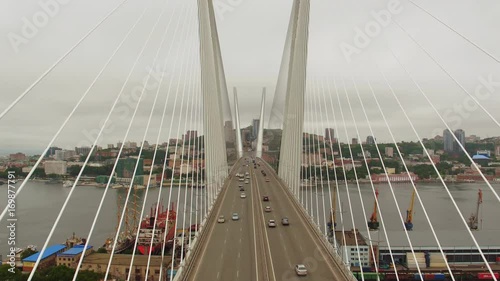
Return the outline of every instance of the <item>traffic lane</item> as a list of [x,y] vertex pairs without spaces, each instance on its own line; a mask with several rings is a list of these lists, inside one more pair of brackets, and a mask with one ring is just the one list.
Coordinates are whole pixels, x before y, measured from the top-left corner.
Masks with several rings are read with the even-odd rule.
[[[251,225],[248,216],[250,214],[246,200],[248,198],[240,198],[239,181],[235,181],[228,192],[228,197],[226,199],[227,204],[223,209],[224,213],[227,214],[227,221],[224,223],[228,236],[224,241],[222,248],[214,249],[214,253],[220,253],[222,249],[221,257],[222,263],[222,268],[218,270],[221,274],[217,275],[217,280],[253,280],[250,275],[240,274],[240,270],[243,271],[252,265],[251,261],[253,256],[251,251],[242,252],[243,243],[247,244],[246,248],[250,248],[252,241],[250,234]],[[233,221],[231,217],[234,212],[238,213],[239,217],[239,220]],[[246,231],[242,231],[244,227]]]
[[259,245],[258,244],[262,258],[261,260],[262,268],[262,274],[265,278],[263,280],[277,281],[275,277],[274,263],[270,248],[271,246],[268,239],[268,235],[266,227],[266,223],[264,215],[262,211],[262,207],[261,203],[262,197],[258,184],[257,177],[254,171],[251,171],[252,180],[254,192],[254,213],[256,217],[257,237]]
[[[226,223],[216,224],[207,242],[206,254],[200,262],[198,268],[198,273],[195,280],[232,280],[238,274],[238,258],[242,261],[251,260],[251,256],[252,252],[237,252],[235,245],[240,242],[250,241],[249,231],[243,231],[242,227],[247,226],[239,221],[231,221],[231,216],[232,212],[245,213],[244,205],[238,203],[240,199],[239,195],[238,180],[234,177],[231,181],[226,192],[226,196],[221,204],[221,208],[217,216],[221,215],[225,215]],[[241,233],[247,233],[247,236],[238,237]],[[246,279],[238,278],[241,280],[253,280],[251,279]],[[240,276],[244,276],[242,273]]]
[[[287,200],[288,198],[284,191],[276,180],[272,176],[270,182],[266,183],[262,175],[259,179],[259,186],[269,194],[270,198],[270,202],[273,202],[275,215],[280,221],[282,217],[288,217],[290,221],[290,225],[288,227],[280,225],[276,228],[276,235],[270,236],[270,241],[272,238],[272,243],[276,245],[286,245],[287,250],[278,249],[278,256],[286,252],[296,260],[293,265],[300,263],[305,264],[308,269],[308,279],[313,280],[330,280],[335,276],[339,280],[343,280],[342,275],[332,270],[329,265],[330,260],[325,261],[325,257],[321,253],[317,245],[313,239],[315,239],[307,229],[308,225],[302,222],[300,215],[291,202]],[[289,275],[288,272],[295,274],[293,267],[278,274]],[[277,263],[277,269],[282,267]],[[268,176],[270,172],[266,169]]]

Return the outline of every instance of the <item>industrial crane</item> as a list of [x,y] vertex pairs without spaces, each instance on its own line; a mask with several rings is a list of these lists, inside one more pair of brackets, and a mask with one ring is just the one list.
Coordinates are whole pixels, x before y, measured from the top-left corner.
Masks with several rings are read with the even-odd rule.
[[332,237],[335,230],[336,224],[337,226],[336,219],[336,194],[335,189],[333,193],[332,204],[332,208],[330,214],[330,220],[327,225],[328,225],[329,232],[329,236]]
[[469,226],[471,230],[476,230],[478,229],[479,221],[479,210],[480,206],[482,203],[482,191],[483,190],[479,189],[478,194],[476,209],[475,213],[472,213],[469,219]]
[[410,231],[413,230],[413,220],[414,206],[415,194],[415,190],[414,190],[411,197],[410,206],[407,212],[406,218],[405,225],[406,230]]
[[378,204],[377,204],[379,192],[378,193],[378,189],[376,189],[375,194],[374,207],[373,212],[368,222],[368,226],[370,230],[377,230],[379,227],[379,223],[377,218],[377,214]]

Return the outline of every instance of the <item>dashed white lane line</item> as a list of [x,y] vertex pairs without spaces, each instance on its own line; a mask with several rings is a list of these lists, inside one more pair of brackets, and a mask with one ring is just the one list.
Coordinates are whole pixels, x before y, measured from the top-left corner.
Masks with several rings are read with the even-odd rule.
[[220,277],[220,272],[218,272],[217,274],[217,278],[219,281]]

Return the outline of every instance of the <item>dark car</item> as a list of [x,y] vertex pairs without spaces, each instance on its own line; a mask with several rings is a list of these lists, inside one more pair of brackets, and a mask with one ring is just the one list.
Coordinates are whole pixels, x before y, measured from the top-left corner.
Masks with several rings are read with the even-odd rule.
[[263,196],[263,201],[269,201],[269,197],[267,196]]

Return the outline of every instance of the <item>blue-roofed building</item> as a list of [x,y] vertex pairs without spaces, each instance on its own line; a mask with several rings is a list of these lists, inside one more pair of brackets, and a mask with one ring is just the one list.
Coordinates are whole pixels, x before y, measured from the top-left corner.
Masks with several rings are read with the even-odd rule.
[[473,155],[472,160],[473,158],[473,161],[481,165],[482,166],[488,166],[488,163],[492,161],[491,160],[488,156],[480,154],[475,154],[477,155]]
[[[81,256],[84,251],[84,246],[86,245],[75,245],[74,247],[68,250],[57,255],[57,265],[64,265],[71,268],[76,268],[78,264],[79,260]],[[93,247],[89,245],[86,249],[85,252],[85,257],[93,251]]]
[[[53,245],[46,248],[42,257],[39,264],[38,269],[46,268],[56,264],[56,258],[58,253],[63,253],[66,249],[66,245],[62,244],[56,244],[58,245]],[[40,254],[40,251],[24,259],[23,260],[23,272],[31,272]]]

